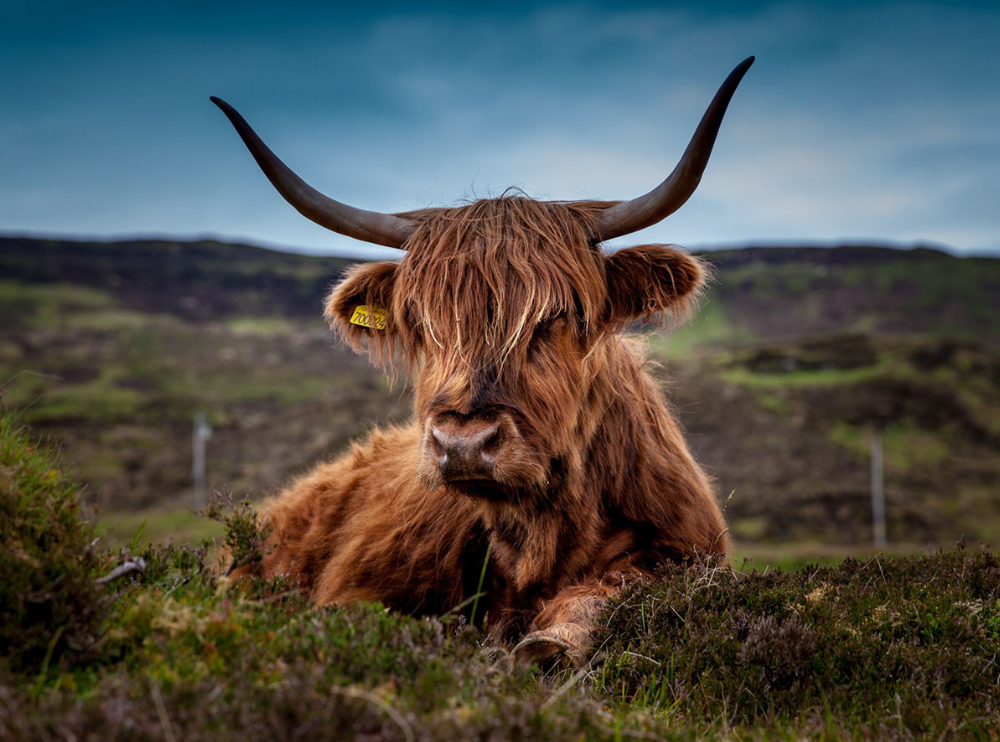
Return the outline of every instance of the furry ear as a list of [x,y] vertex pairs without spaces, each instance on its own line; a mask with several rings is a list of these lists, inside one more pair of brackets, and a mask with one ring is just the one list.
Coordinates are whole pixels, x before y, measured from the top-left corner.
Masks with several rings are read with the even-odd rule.
[[[390,347],[396,328],[391,312],[393,289],[398,264],[391,262],[380,262],[356,265],[349,269],[344,278],[331,292],[326,301],[324,314],[332,329],[340,334],[352,349],[359,353],[367,350],[373,356],[373,360],[381,360]],[[368,307],[362,311],[371,316],[376,309],[382,311],[385,321],[384,328],[370,327],[351,322],[358,307]]]
[[663,245],[642,245],[618,250],[605,258],[608,295],[607,314],[610,324],[623,325],[639,320],[647,322],[668,320],[672,324],[680,324],[689,317],[704,286],[708,272],[706,263],[676,248]]

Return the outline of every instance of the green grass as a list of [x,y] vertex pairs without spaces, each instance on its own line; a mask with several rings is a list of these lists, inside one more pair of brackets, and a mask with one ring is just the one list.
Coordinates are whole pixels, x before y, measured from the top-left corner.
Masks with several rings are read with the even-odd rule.
[[278,317],[264,317],[247,316],[228,319],[225,325],[238,335],[254,335],[267,336],[289,334],[300,328],[302,322],[294,322],[288,318]]
[[783,395],[779,389],[771,393],[761,393],[757,398],[758,403],[761,407],[782,417],[786,417],[790,414],[791,408],[791,403],[787,396]]
[[170,323],[175,320],[167,316],[147,313],[125,307],[108,292],[96,288],[70,283],[38,284],[26,284],[9,281],[0,281],[0,313],[11,328],[15,327],[40,329],[124,331],[143,327],[155,322]]
[[[34,401],[25,413],[26,418],[35,423],[51,420],[80,419],[96,418],[106,420],[117,420],[134,417],[138,414],[145,401],[144,395],[138,391],[120,386],[118,382],[121,377],[112,369],[105,369],[97,379],[77,384],[58,384]],[[19,401],[14,397],[12,402]]]
[[[738,572],[672,567],[655,580],[631,586],[607,606],[597,625],[594,662],[580,671],[510,666],[507,649],[465,623],[399,615],[373,603],[315,609],[282,579],[234,584],[217,574],[207,545],[153,546],[158,528],[199,536],[189,516],[166,514],[116,523],[132,552],[98,552],[87,546],[91,533],[75,509],[75,486],[61,474],[50,450],[38,447],[10,417],[0,419],[0,471],[4,565],[46,560],[42,594],[4,575],[0,651],[0,737],[11,742],[64,739],[272,740],[277,739],[502,740],[743,739],[991,739],[1000,726],[997,648],[1000,637],[1000,561],[991,552],[960,550],[918,556],[847,559],[832,567]],[[259,555],[259,537],[252,512],[241,506],[230,514],[216,505],[211,514],[228,524],[224,536],[232,554]],[[146,568],[99,586],[94,578],[135,555],[143,558]],[[39,594],[46,605],[73,605],[70,613],[38,613],[35,602],[17,597]]]
[[885,374],[885,368],[880,366],[868,366],[859,368],[837,369],[799,370],[785,373],[757,373],[745,368],[734,368],[720,372],[720,377],[727,382],[751,387],[768,388],[814,386],[829,386],[853,384],[879,377]]
[[[849,559],[893,558],[926,554],[930,550],[926,546],[914,544],[894,544],[890,548],[881,550],[869,545],[801,541],[774,543],[744,540],[733,523],[734,543],[730,556],[730,562],[734,569],[748,573],[754,570],[761,572],[780,570],[788,572],[797,572],[817,566],[836,566]],[[752,534],[748,539],[756,538]]]
[[67,283],[35,285],[0,280],[0,316],[13,325],[29,325],[39,327],[53,327],[64,326],[79,314],[112,309],[116,303],[109,294],[94,288]]
[[728,317],[723,302],[711,292],[703,301],[690,321],[673,330],[658,332],[650,336],[650,344],[653,351],[669,358],[674,358],[687,355],[701,348],[748,342],[754,339],[750,330],[740,330],[732,324]]
[[[881,431],[883,454],[884,460],[888,466],[900,471],[907,471],[920,468],[939,466],[948,460],[951,453],[946,439],[942,436],[941,431],[930,431],[919,429],[903,423],[896,423]],[[866,458],[870,456],[872,430],[841,422],[833,426],[829,432],[830,439],[861,457]]]
[[96,533],[101,537],[104,544],[110,548],[119,548],[131,542],[137,534],[141,532],[141,543],[161,546],[169,542],[180,544],[196,545],[206,540],[211,540],[221,537],[225,528],[220,524],[188,510],[164,512],[152,511],[146,513],[138,512],[117,512],[100,514],[96,522]]

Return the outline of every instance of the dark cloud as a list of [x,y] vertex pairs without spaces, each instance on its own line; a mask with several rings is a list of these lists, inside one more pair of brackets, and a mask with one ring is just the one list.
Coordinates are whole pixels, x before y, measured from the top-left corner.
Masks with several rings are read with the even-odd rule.
[[210,233],[322,250],[351,243],[303,221],[273,193],[207,95],[217,94],[235,103],[290,165],[331,195],[371,208],[398,210],[521,186],[531,194],[551,198],[628,197],[652,186],[670,170],[715,88],[731,67],[750,52],[759,57],[736,98],[702,188],[684,210],[643,237],[691,244],[778,239],[930,239],[963,250],[995,248],[1000,240],[997,121],[1000,117],[1000,67],[994,41],[1000,37],[1000,10],[986,3],[625,3],[548,5],[511,2],[469,10],[458,3],[380,4],[377,12],[308,2],[281,8],[269,3],[8,3],[0,21],[0,88],[0,229],[68,233]]

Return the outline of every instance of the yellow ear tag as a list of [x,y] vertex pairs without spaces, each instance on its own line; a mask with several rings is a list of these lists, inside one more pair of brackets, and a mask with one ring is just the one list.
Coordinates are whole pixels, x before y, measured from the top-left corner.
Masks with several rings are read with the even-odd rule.
[[377,306],[359,305],[355,309],[350,319],[350,323],[372,329],[381,330],[385,330],[386,325],[387,313],[385,309]]

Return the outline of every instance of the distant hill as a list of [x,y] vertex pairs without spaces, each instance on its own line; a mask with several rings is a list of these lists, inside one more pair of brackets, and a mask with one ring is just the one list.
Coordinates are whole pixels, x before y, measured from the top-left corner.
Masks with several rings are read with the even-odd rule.
[[[1000,258],[958,257],[927,248],[900,250],[882,247],[845,246],[829,248],[805,247],[757,247],[702,253],[717,269],[708,304],[687,336],[696,342],[721,344],[790,339],[841,332],[874,332],[906,335],[919,334],[1000,343]],[[236,316],[317,317],[322,298],[347,266],[357,261],[282,252],[254,246],[208,241],[185,242],[159,241],[91,242],[0,237],[0,280],[34,284],[69,283],[99,289],[133,310],[175,315],[190,320],[223,319]]]
[[0,237],[0,279],[32,284],[75,284],[102,290],[132,310],[169,314],[192,320],[220,319],[235,316],[317,317],[321,312],[321,299],[345,268],[357,261],[326,257],[322,258],[276,251],[255,246],[208,241],[128,241],[96,242]]
[[719,270],[713,293],[735,334],[746,340],[801,338],[819,334],[853,332],[932,336],[1000,343],[1000,259],[984,257],[958,257],[927,248],[901,250],[882,247],[845,246],[832,248],[802,247],[760,247],[710,252],[705,255]]
[[[737,542],[775,543],[791,539],[861,543],[870,536],[869,443],[875,431],[884,437],[890,540],[943,543],[963,535],[995,542],[1000,523],[1000,259],[956,257],[932,250],[855,247],[750,248],[705,253],[716,269],[712,288],[691,322],[676,331],[650,334],[651,355],[665,366],[665,387],[695,452],[723,497],[734,491],[726,513]],[[319,460],[337,454],[374,425],[406,420],[410,395],[401,381],[391,388],[368,362],[339,345],[321,319],[321,299],[351,261],[214,242],[147,241],[98,243],[0,238],[0,402],[62,446],[68,461],[106,512],[182,511],[190,502],[190,435],[193,413],[205,411],[214,430],[208,457],[208,482],[242,496],[260,497]]]

